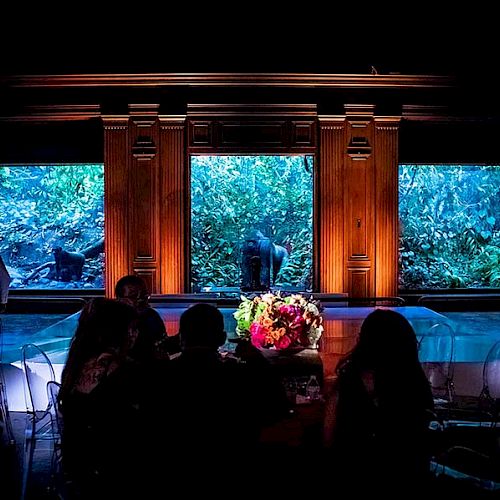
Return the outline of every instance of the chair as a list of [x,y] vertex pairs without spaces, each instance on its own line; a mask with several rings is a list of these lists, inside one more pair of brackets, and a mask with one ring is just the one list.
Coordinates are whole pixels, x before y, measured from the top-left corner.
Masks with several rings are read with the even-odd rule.
[[433,325],[423,334],[419,340],[419,358],[423,369],[429,381],[434,398],[435,411],[438,416],[445,414],[447,419],[454,400],[454,362],[455,334],[452,327],[446,323],[438,323]]
[[27,344],[22,347],[22,364],[24,375],[24,383],[26,407],[26,420],[22,487],[21,498],[26,498],[28,484],[32,466],[35,449],[38,441],[43,440],[52,442],[54,451],[60,438],[53,414],[54,407],[48,395],[47,381],[55,381],[55,373],[51,362],[43,350],[35,344]]
[[15,440],[8,405],[6,390],[6,386],[2,363],[3,359],[3,327],[1,317],[0,320],[0,419],[5,429],[9,445],[15,445]]
[[497,425],[500,415],[500,341],[497,341],[489,350],[483,365],[482,380],[482,389],[479,397],[478,408],[480,414],[488,417],[492,427]]
[[54,436],[50,470],[51,474],[51,488],[53,492],[61,494],[65,490],[66,484],[63,479],[62,470],[62,449],[61,445],[62,423],[62,416],[59,409],[59,402],[58,397],[61,384],[53,380],[49,380],[46,386],[49,405],[48,409],[49,409],[52,434]]
[[483,365],[483,384],[481,393],[475,406],[468,409],[459,408],[457,414],[461,420],[454,420],[442,430],[439,437],[442,449],[438,449],[433,460],[434,472],[442,475],[476,485],[479,490],[500,490],[500,429],[497,425],[499,420],[500,404],[500,340],[490,348]]

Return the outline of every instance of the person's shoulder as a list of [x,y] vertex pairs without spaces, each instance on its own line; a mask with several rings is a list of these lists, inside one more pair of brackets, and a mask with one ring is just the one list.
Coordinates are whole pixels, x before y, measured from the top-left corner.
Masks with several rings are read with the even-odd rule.
[[150,306],[147,307],[140,311],[139,316],[145,318],[157,318],[161,320],[161,316],[158,312],[157,310]]

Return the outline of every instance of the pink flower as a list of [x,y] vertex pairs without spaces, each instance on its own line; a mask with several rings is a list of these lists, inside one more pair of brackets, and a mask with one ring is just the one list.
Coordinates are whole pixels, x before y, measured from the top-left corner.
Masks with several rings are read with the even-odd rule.
[[292,343],[292,339],[287,335],[285,335],[276,340],[274,344],[277,350],[278,349],[285,349],[289,347]]
[[264,347],[266,344],[266,337],[268,333],[267,329],[257,322],[253,322],[250,326],[250,339],[252,344],[256,347]]

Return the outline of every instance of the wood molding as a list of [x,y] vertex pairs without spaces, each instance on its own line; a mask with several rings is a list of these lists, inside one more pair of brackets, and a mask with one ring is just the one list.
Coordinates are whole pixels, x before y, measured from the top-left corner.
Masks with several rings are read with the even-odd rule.
[[385,117],[379,120],[376,116],[375,121],[375,178],[376,216],[375,239],[375,296],[396,296],[398,292],[398,254],[399,250],[398,240],[399,236],[398,197],[398,140],[400,117]]
[[0,121],[17,122],[42,122],[65,121],[82,121],[101,117],[101,108],[99,104],[60,104],[58,105],[48,105],[26,106],[15,116],[0,116]]
[[158,112],[160,105],[153,103],[147,104],[128,104],[129,112],[129,116],[138,116],[142,117],[149,116],[155,118],[158,116]]
[[185,165],[184,140],[186,118],[162,116],[160,122],[159,160],[160,168],[160,190],[161,194],[160,211],[160,242],[161,246],[160,257],[160,289],[163,294],[173,294],[186,292],[188,278],[187,274],[189,253],[187,246],[190,241],[188,227],[189,218],[186,192],[188,183]]
[[163,130],[184,130],[186,125],[186,115],[159,115],[160,129]]
[[317,116],[317,104],[212,104],[187,104],[187,116],[190,117],[237,117],[238,119],[248,117],[268,117],[278,119],[282,117],[313,118]]
[[374,130],[374,119],[375,106],[371,104],[346,104],[346,145],[344,149],[345,158],[344,203],[344,223],[345,245],[344,249],[345,269],[344,279],[349,293],[352,297],[374,296],[374,275],[373,266],[375,246],[374,242],[375,230],[375,223],[374,216],[376,209],[374,194],[375,178],[373,152]]
[[376,88],[391,89],[422,88],[426,89],[454,87],[458,84],[452,76],[428,75],[406,75],[396,74],[390,75],[340,74],[295,73],[155,73],[143,74],[86,74],[64,75],[22,75],[1,77],[0,82],[8,87],[21,88],[55,88],[90,87],[163,87],[180,86],[203,87],[273,87],[312,88]]
[[402,104],[402,117],[405,121],[433,123],[471,123],[479,122],[481,123],[498,121],[498,117],[494,117],[494,113],[490,116],[459,115],[452,111],[449,106],[418,105]]
[[114,297],[114,287],[119,278],[131,272],[129,253],[129,236],[128,225],[129,205],[128,201],[129,155],[128,117],[104,117],[104,144],[105,186],[105,280],[106,296]]
[[130,194],[129,199],[130,212],[129,219],[129,231],[130,253],[133,270],[140,269],[149,277],[151,293],[159,293],[160,287],[159,279],[160,253],[160,177],[157,144],[159,139],[158,104],[129,104],[130,150],[129,149],[131,167],[129,179]]
[[366,104],[344,104],[345,113],[348,118],[355,117],[364,117],[369,118],[373,117],[375,110],[375,105],[371,104]]
[[318,200],[318,215],[315,220],[319,223],[318,236],[318,249],[316,261],[318,262],[319,286],[320,291],[326,293],[344,292],[346,289],[344,281],[344,203],[343,199],[344,187],[345,119],[336,118],[332,121],[324,117],[319,122],[320,136],[320,161],[316,193]]

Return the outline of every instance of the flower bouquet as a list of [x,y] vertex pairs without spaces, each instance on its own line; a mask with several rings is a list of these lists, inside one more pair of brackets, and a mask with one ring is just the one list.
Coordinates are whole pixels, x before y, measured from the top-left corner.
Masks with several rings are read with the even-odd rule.
[[240,337],[249,338],[252,344],[257,347],[265,347],[279,349],[285,349],[291,347],[303,347],[316,348],[323,331],[321,309],[319,302],[306,298],[299,294],[293,294],[283,298],[278,291],[276,294],[268,293],[249,299],[241,295],[242,301],[234,314],[237,323],[236,332]]

